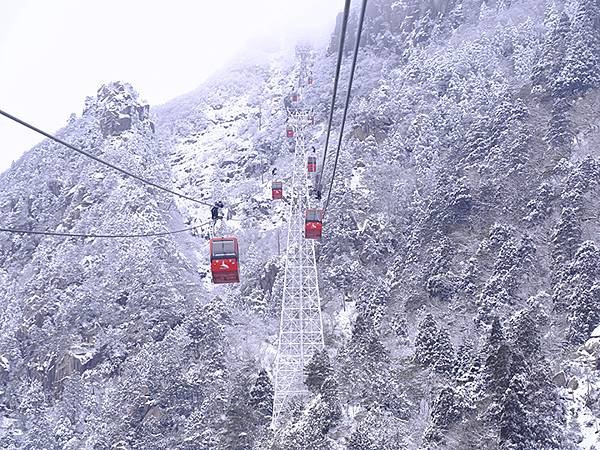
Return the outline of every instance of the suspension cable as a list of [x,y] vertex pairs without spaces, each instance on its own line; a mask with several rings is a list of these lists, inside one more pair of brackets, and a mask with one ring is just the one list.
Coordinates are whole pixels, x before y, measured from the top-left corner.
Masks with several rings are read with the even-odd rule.
[[155,237],[164,236],[182,233],[197,229],[207,225],[213,221],[208,221],[208,222],[192,227],[177,230],[161,232],[152,232],[140,234],[103,234],[65,233],[49,231],[41,231],[17,229],[6,228],[0,227],[0,232],[4,232],[16,234],[53,236],[62,237],[87,238],[134,238]]
[[350,102],[351,92],[356,66],[364,20],[367,3],[368,0],[363,0],[360,15],[354,51],[348,86],[345,104],[338,141],[333,171],[332,174],[328,193],[322,217],[324,217],[329,205],[335,176],[337,169],[340,151],[342,143],[343,134]]
[[[331,131],[333,121],[333,117],[337,94],[341,67],[344,49],[347,26],[349,15],[351,0],[346,0],[345,5],[341,29],[340,44],[338,51],[336,68],[334,81],[334,85],[327,130],[325,147],[322,160],[318,179],[320,185],[322,179],[327,154]],[[316,188],[320,190],[320,186]]]
[[0,109],[0,114],[32,130],[72,150],[121,173],[165,192],[196,203],[208,206],[214,206],[210,203],[199,200],[181,193],[162,186],[114,165],[97,157],[90,153],[76,147],[55,136],[48,133],[12,115]]

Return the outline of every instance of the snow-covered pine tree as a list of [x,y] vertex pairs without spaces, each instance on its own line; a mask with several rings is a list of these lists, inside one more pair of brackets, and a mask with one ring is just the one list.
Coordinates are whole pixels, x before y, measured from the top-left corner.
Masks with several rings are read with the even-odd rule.
[[273,388],[272,383],[265,369],[261,369],[255,381],[250,390],[249,404],[253,407],[258,418],[258,421],[260,425],[264,426],[270,423],[272,412],[274,391]]
[[556,97],[553,101],[548,127],[545,137],[546,141],[551,148],[559,151],[564,154],[568,154],[573,140],[573,135],[572,126],[569,117],[569,110],[570,106],[568,100],[563,97]]
[[526,395],[524,382],[520,376],[514,376],[510,382],[502,400],[502,404],[499,414],[499,423],[500,427],[499,434],[499,440],[502,448],[511,449],[532,449],[534,448],[530,439],[531,434],[527,424],[527,413],[525,404],[526,400]]
[[443,329],[439,329],[433,315],[427,314],[418,327],[417,334],[415,341],[415,359],[419,364],[432,368],[437,372],[443,374],[450,375],[454,372],[455,366],[455,357],[454,350],[450,341],[450,337],[447,331]]
[[589,338],[591,332],[600,322],[600,251],[595,243],[586,240],[578,249],[568,270],[570,285],[568,290],[570,294],[567,300],[569,327],[568,336],[572,343],[581,343]]
[[[570,29],[570,20],[566,13],[559,13],[554,6],[552,11],[547,16],[545,20],[545,29],[544,40],[535,65],[532,72],[532,80],[534,92],[540,92],[548,95],[552,95],[556,98],[561,98],[559,94],[564,88],[560,85],[561,81],[561,71],[563,67],[566,53]],[[552,0],[551,5],[555,6],[557,4]]]
[[333,369],[326,349],[321,350],[316,352],[306,366],[305,371],[306,378],[305,379],[305,383],[311,393],[316,394],[323,394],[323,387],[327,379],[333,377]]
[[560,94],[578,96],[600,85],[600,37],[597,31],[600,26],[600,6],[596,0],[578,0],[577,9],[573,18],[563,67],[557,84],[561,89]]

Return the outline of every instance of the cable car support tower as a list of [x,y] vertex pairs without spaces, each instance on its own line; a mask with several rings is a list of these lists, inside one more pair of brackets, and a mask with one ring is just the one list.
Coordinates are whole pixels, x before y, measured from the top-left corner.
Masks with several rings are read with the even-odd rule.
[[324,347],[320,296],[316,264],[314,240],[304,238],[305,210],[311,207],[311,199],[308,192],[308,186],[311,174],[307,172],[307,160],[306,141],[304,135],[309,119],[307,114],[299,113],[290,116],[288,123],[293,126],[295,137],[294,166],[291,186],[288,192],[289,206],[287,244],[278,346],[274,372],[274,399],[272,425],[274,429],[278,428],[285,414],[286,409],[292,401],[301,401],[307,396],[307,390],[304,384],[304,369],[316,351],[320,350]]

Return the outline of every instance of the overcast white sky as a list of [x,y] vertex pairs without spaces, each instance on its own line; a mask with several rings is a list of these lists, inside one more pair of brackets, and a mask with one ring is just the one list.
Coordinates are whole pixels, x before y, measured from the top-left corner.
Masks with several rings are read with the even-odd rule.
[[[337,12],[343,10],[343,0],[33,0],[0,0],[0,108],[51,132],[63,127],[71,112],[80,115],[86,95],[94,95],[101,83],[117,80],[130,82],[151,105],[157,105],[195,88],[242,50],[249,41],[269,35],[278,40],[307,36],[324,38],[331,32]],[[0,173],[8,168],[11,162],[41,139],[33,133],[0,115]]]

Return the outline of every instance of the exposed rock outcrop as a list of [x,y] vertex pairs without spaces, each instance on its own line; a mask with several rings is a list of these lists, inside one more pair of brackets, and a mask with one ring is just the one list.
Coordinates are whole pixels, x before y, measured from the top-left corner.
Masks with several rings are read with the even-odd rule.
[[130,129],[135,125],[147,126],[154,132],[154,126],[149,119],[149,110],[150,108],[148,104],[142,104],[138,94],[129,83],[111,82],[100,87],[97,93],[97,99],[88,99],[84,113],[85,114],[95,109],[95,114],[100,118],[100,126],[104,136],[114,136]]

